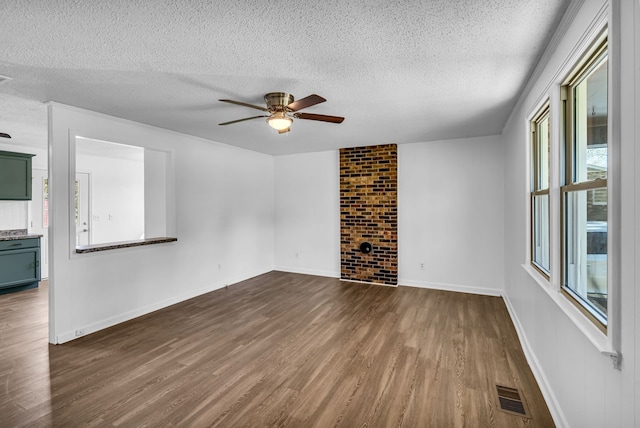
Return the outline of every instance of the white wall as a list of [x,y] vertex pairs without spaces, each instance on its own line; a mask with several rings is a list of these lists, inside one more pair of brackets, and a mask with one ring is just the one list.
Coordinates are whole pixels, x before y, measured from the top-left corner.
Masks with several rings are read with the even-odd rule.
[[[51,238],[50,311],[50,341],[60,343],[73,339],[77,328],[89,333],[174,303],[271,270],[274,264],[274,214],[273,161],[272,157],[161,129],[53,103],[49,105],[50,185],[52,234]],[[176,243],[155,245],[85,254],[75,254],[70,244],[69,205],[69,129],[86,137],[109,141],[131,142],[137,145],[168,152],[175,176],[167,179],[167,202],[175,208],[167,213],[167,233],[178,238]]]
[[[640,363],[636,350],[640,342],[640,316],[640,293],[637,293],[640,239],[640,151],[634,147],[639,134],[637,122],[638,111],[634,104],[640,97],[638,85],[640,57],[637,35],[640,12],[640,2],[613,0],[612,14],[603,0],[586,0],[576,9],[570,7],[569,17],[575,12],[575,19],[567,21],[566,31],[548,50],[531,83],[515,108],[503,134],[505,145],[505,275],[506,301],[532,367],[558,425],[574,427],[640,427]],[[621,174],[619,222],[612,222],[609,231],[620,234],[619,279],[621,308],[609,318],[620,316],[620,348],[622,359],[620,370],[614,369],[610,359],[602,355],[596,345],[598,341],[580,321],[585,319],[557,293],[559,261],[557,248],[552,256],[552,285],[539,285],[535,275],[527,271],[528,201],[528,174],[527,118],[548,93],[557,98],[563,73],[571,65],[565,61],[578,53],[576,48],[586,43],[587,35],[592,35],[596,17],[602,12],[605,19],[610,12],[609,33],[610,60],[614,85],[610,89],[613,97],[610,111],[614,118],[612,147],[619,143],[620,158],[613,161]],[[552,128],[558,130],[559,111],[552,105]],[[559,200],[557,179],[551,191],[552,200]],[[615,180],[610,180],[609,184],[615,194],[617,187]]]
[[[503,187],[502,146],[500,136],[413,144],[398,145],[399,253],[399,284],[498,295],[503,287]],[[325,152],[275,157],[276,221],[276,270],[314,274],[336,277],[340,277],[339,152]],[[424,270],[419,268],[420,262],[425,264]]]
[[277,270],[335,277],[340,277],[340,221],[339,180],[339,151],[334,151],[275,157],[275,264]]
[[167,236],[167,218],[168,214],[167,199],[167,153],[155,150],[144,149],[144,181],[145,185],[144,198],[144,226],[145,238],[162,237]]
[[501,136],[487,137],[398,145],[398,214],[399,284],[485,294],[500,295],[503,287],[503,151]]

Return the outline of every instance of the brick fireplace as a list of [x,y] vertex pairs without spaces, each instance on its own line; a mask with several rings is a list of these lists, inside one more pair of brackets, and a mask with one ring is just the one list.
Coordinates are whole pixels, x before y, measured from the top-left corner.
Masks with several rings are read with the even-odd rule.
[[341,279],[391,285],[397,285],[398,272],[397,253],[397,146],[393,144],[385,145],[340,149],[340,181]]

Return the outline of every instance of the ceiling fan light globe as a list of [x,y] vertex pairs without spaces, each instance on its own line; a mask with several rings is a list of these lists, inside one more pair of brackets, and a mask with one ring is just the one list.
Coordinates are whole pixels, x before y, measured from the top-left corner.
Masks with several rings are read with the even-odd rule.
[[290,126],[293,121],[293,120],[287,117],[271,117],[267,119],[267,123],[274,129],[275,129],[279,131],[286,129]]

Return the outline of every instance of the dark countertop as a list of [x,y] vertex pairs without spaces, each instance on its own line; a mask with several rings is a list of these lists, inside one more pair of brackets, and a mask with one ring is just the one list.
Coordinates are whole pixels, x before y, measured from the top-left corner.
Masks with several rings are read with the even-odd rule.
[[75,252],[81,254],[86,253],[90,253],[109,250],[142,246],[172,242],[176,242],[178,238],[172,237],[158,237],[156,238],[148,238],[140,240],[116,242],[111,243],[88,245],[76,246]]
[[28,229],[14,229],[12,230],[0,230],[0,241],[5,241],[25,239],[32,238],[39,238],[44,235],[38,234],[28,233]]

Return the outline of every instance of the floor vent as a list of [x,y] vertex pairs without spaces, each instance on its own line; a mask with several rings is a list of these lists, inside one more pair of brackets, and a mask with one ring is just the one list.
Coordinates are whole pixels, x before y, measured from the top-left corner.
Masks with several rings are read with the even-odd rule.
[[499,385],[496,385],[497,399],[500,410],[510,414],[530,418],[529,414],[527,410],[526,405],[518,389]]

